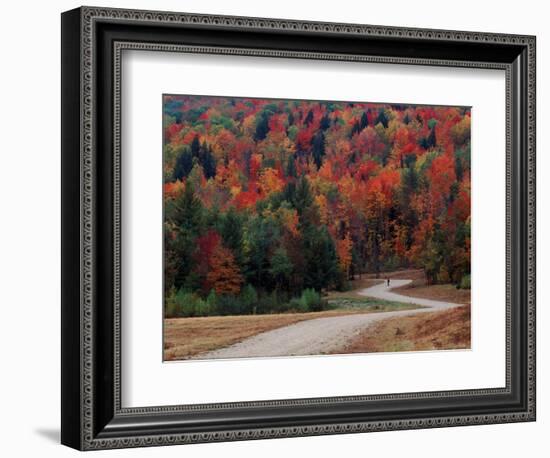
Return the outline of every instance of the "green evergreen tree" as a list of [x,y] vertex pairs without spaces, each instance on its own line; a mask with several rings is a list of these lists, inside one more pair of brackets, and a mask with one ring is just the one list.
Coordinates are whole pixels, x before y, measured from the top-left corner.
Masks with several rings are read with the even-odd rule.
[[436,146],[437,145],[436,136],[435,125],[431,130],[429,135],[427,139],[427,143],[429,149],[431,146],[432,148]]
[[314,136],[312,142],[312,152],[315,163],[318,169],[321,167],[324,155],[325,155],[325,138],[324,134],[322,130],[319,130]]
[[361,115],[360,125],[360,129],[362,130],[368,126],[368,117],[366,112],[363,112],[362,117]]
[[291,261],[288,256],[286,249],[282,247],[276,249],[271,257],[271,266],[269,271],[273,279],[277,289],[278,289],[287,285],[290,279],[293,269],[293,265]]
[[385,129],[386,128],[388,127],[389,120],[386,114],[384,109],[381,109],[375,122],[375,125],[379,123],[381,123]]
[[236,261],[241,267],[244,263],[243,242],[243,224],[242,217],[236,212],[234,208],[230,208],[228,212],[221,216],[219,222],[219,229],[218,231],[222,237],[224,246],[228,248],[233,252]]
[[286,173],[286,177],[297,178],[297,172],[294,157],[290,156],[287,162]]
[[201,146],[200,143],[199,136],[197,135],[195,135],[191,143],[191,145],[190,147],[193,158],[197,158],[199,157],[200,147]]
[[198,157],[199,163],[202,166],[204,175],[208,179],[216,176],[216,161],[209,146],[206,142],[203,142],[199,149]]
[[360,123],[357,121],[355,121],[352,127],[350,135],[352,137],[357,134],[361,131]]
[[317,227],[313,226],[308,226],[304,231],[303,237],[304,241],[303,248],[303,253],[305,260],[306,269],[304,277],[304,288],[313,288],[318,291],[329,288],[337,282],[339,270],[338,265],[338,259],[334,243],[327,230],[326,226]]
[[204,213],[202,204],[195,194],[191,184],[188,179],[183,193],[175,199],[167,201],[165,207],[165,251],[171,255],[165,260],[165,269],[172,272],[172,278],[164,283],[167,291],[174,287],[177,291],[184,285],[194,266],[193,254],[196,247],[195,240],[202,231]]
[[314,118],[313,113],[314,112],[310,109],[307,114],[305,119],[304,122],[305,125],[308,126],[312,123]]
[[183,178],[186,178],[191,171],[193,166],[193,157],[189,148],[190,147],[185,147],[178,157],[177,157],[172,176],[173,180],[183,180]]
[[289,127],[293,125],[294,123],[294,116],[292,112],[291,111],[288,115],[287,121],[288,119],[288,125]]
[[245,230],[246,236],[246,250],[245,273],[247,281],[258,288],[268,289],[271,284],[271,279],[269,275],[269,255],[280,236],[279,228],[271,218],[267,219],[259,215],[256,215],[248,220]]
[[330,118],[326,114],[321,118],[320,123],[320,130],[321,128],[324,132],[325,131],[330,127],[331,123]]
[[259,117],[257,121],[254,137],[255,140],[258,141],[264,140],[269,132],[269,117],[266,111],[263,111]]
[[290,202],[298,212],[300,219],[300,223],[303,225],[307,223],[314,224],[317,222],[315,218],[318,214],[318,210],[316,205],[314,205],[314,198],[308,180],[305,176],[301,176],[297,182],[294,193]]

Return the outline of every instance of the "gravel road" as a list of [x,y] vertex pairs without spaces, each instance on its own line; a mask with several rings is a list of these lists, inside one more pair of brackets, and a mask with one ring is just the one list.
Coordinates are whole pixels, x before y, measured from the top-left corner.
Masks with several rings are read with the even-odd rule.
[[384,283],[360,290],[359,294],[370,297],[392,301],[417,304],[425,307],[420,309],[347,315],[342,316],[318,318],[303,321],[259,334],[227,347],[197,355],[194,359],[217,359],[259,357],[288,356],[321,354],[334,353],[345,347],[347,343],[372,323],[388,318],[399,316],[407,316],[460,306],[462,304],[457,304],[400,295],[391,291],[391,289],[408,284],[413,280],[404,280],[392,279],[389,287]]

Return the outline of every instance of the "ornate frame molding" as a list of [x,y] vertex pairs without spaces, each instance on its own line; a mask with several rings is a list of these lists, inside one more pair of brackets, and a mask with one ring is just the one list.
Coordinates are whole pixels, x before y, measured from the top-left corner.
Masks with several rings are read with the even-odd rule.
[[[314,435],[525,421],[535,420],[535,135],[535,74],[535,37],[500,34],[313,22],[277,19],[218,16],[84,7],[78,10],[80,45],[79,83],[80,87],[80,189],[78,222],[80,229],[80,308],[78,319],[81,332],[79,337],[80,409],[78,440],[72,437],[63,441],[80,449],[97,449]],[[204,432],[174,433],[113,437],[104,437],[99,433],[94,410],[96,405],[94,348],[96,323],[95,312],[98,305],[95,301],[96,276],[95,263],[97,184],[95,157],[96,107],[96,27],[99,22],[130,25],[171,24],[181,26],[203,26],[213,29],[247,31],[289,31],[311,34],[323,33],[367,37],[380,37],[426,41],[437,40],[452,43],[484,43],[525,48],[527,93],[527,168],[525,172],[527,183],[526,210],[527,219],[526,248],[527,267],[526,296],[527,318],[526,409],[520,412],[414,418],[410,420],[368,421],[300,426],[288,426]],[[125,41],[114,41],[114,121],[112,125],[114,142],[114,281],[113,294],[115,305],[114,328],[114,413],[121,417],[133,415],[154,415],[203,410],[260,407],[312,405],[356,401],[435,398],[487,394],[510,393],[511,376],[510,369],[511,351],[510,347],[511,309],[510,279],[512,274],[511,247],[512,214],[510,189],[512,181],[512,151],[511,124],[512,92],[511,77],[514,64],[461,60],[425,59],[279,50],[267,50],[238,47],[193,46]],[[507,263],[507,388],[453,392],[414,393],[391,395],[268,401],[261,402],[122,409],[120,402],[120,83],[121,52],[126,49],[180,52],[344,60],[370,62],[502,69],[506,72],[507,140]]]

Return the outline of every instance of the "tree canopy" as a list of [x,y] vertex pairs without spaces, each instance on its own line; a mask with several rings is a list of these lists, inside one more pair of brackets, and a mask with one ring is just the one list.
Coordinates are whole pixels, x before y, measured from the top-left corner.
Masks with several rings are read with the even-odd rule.
[[288,301],[308,289],[319,291],[345,287],[347,280],[360,273],[389,271],[402,267],[423,267],[429,282],[461,282],[470,272],[470,108],[449,107],[172,95],[164,97],[164,199],[165,293],[168,300],[179,294],[194,294],[205,300],[240,300],[240,309],[253,298],[259,303],[267,297],[277,296],[276,301]]

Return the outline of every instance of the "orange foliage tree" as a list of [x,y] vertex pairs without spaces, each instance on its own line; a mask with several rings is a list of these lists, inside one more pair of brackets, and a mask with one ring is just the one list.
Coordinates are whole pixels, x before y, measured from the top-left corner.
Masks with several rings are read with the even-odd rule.
[[352,253],[353,243],[348,233],[344,238],[336,242],[336,248],[339,260],[339,263],[342,271],[348,279],[352,260]]
[[210,261],[210,270],[207,276],[207,283],[219,294],[236,295],[240,292],[243,279],[234,257],[231,251],[219,243],[211,254]]

